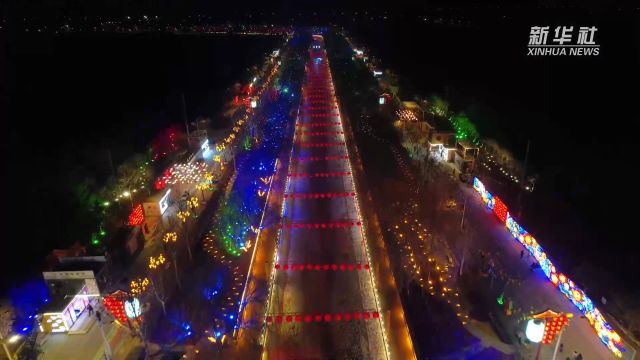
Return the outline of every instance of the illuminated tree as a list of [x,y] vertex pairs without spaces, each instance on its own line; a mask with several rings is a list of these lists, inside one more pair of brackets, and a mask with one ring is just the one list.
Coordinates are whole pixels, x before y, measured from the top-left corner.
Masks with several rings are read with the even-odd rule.
[[443,117],[447,116],[447,115],[449,111],[449,106],[448,102],[437,96],[433,96],[431,99],[428,109],[429,112],[435,115]]
[[183,148],[186,143],[186,139],[185,135],[182,131],[180,126],[174,125],[160,132],[154,139],[151,146],[152,160],[155,161],[159,160],[174,153]]
[[163,242],[168,245],[171,245],[172,252],[172,258],[174,266],[174,270],[177,283],[179,288],[181,288],[181,284],[180,279],[178,274],[176,254],[177,250],[176,248],[177,242],[178,237],[176,232],[167,232],[163,237]]
[[189,230],[188,219],[191,215],[191,211],[180,211],[176,214],[183,224],[183,226],[185,234],[185,241],[187,248],[190,260],[194,260],[193,259],[190,247],[189,238]]
[[477,145],[480,139],[479,134],[474,124],[470,120],[464,113],[459,113],[451,119],[452,124],[456,131],[456,139],[460,141],[468,141]]
[[125,191],[136,192],[142,188],[147,187],[153,179],[153,172],[149,165],[149,163],[144,155],[136,154],[120,165],[117,170],[117,181],[119,193],[121,193]]
[[[150,288],[156,298],[161,305],[163,310],[164,315],[166,315],[166,294],[164,290],[161,266],[167,261],[163,254],[159,254],[158,256],[149,258],[148,268],[150,269],[150,278],[149,280]],[[159,281],[154,281],[153,276],[154,273],[158,273]]]
[[245,239],[251,225],[249,216],[244,212],[242,210],[242,205],[237,196],[232,196],[224,206],[221,213],[219,225],[216,229],[216,237],[224,249],[231,255],[238,256],[242,254],[241,248],[244,244]]

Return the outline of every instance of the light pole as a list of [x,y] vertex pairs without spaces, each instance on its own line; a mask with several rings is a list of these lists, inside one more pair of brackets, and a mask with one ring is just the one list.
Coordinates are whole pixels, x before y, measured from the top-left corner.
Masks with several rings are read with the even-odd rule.
[[[180,278],[178,272],[177,266],[176,251],[174,247],[172,250],[172,257],[174,268],[175,275],[176,279],[179,289],[182,289],[181,286]],[[166,243],[173,243],[175,247],[177,240],[177,233],[173,232],[169,232],[164,235],[163,240]]]
[[124,194],[121,194],[125,197],[128,197],[130,199],[131,209],[133,209],[134,208],[132,199],[132,195],[130,191],[128,190],[122,193]]
[[190,247],[189,238],[188,224],[187,221],[190,215],[191,215],[190,211],[186,210],[187,211],[180,211],[176,214],[178,218],[182,221],[185,231],[185,241],[187,248],[190,260],[193,260],[193,258]]
[[[462,276],[463,272],[463,268],[465,259],[465,256],[469,239],[465,238],[464,240],[464,244],[461,261],[460,265],[459,276]],[[465,198],[463,208],[462,217],[460,226],[461,232],[464,237],[464,221],[466,210],[466,205],[468,197],[465,196]]]
[[[7,336],[10,332],[12,322],[11,319],[11,313],[7,310],[0,315],[0,342],[4,350],[8,360],[13,360],[15,359],[12,355],[6,343],[4,336],[2,332],[2,328],[6,325],[8,329]],[[9,342],[16,341],[13,339],[19,339],[15,336],[19,336],[15,334],[14,337],[9,338]]]
[[208,186],[205,182],[201,182],[196,185],[196,188],[201,191],[201,198],[204,203],[205,198],[204,197],[204,190],[208,188]]
[[565,330],[564,326],[563,328],[558,335],[558,337],[554,350],[552,358],[552,360],[555,360],[556,358],[560,343],[561,343],[561,339],[563,334]]
[[112,350],[107,338],[106,338],[103,327],[102,317],[101,316],[98,320],[98,326],[100,330],[101,336],[102,336],[105,348],[105,357],[109,360],[113,358],[113,355]]
[[[148,268],[151,270],[155,270],[157,269],[166,262],[166,259],[162,253],[156,257],[150,256],[149,261]],[[163,314],[166,315],[166,311],[165,300],[161,298],[160,293],[159,295],[157,284],[154,282],[152,276],[149,282],[153,288],[155,297],[161,304],[163,310]],[[160,283],[164,286],[162,277],[162,273],[160,273]],[[164,298],[164,293],[163,296]]]
[[11,353],[7,346],[7,345],[1,332],[0,333],[0,343],[1,343],[6,355],[8,360],[14,360],[14,358]]
[[[144,279],[139,278],[136,280],[131,281],[130,288],[130,292],[132,296],[132,299],[137,298],[142,299],[142,295],[146,290],[150,283],[149,279],[145,277]],[[148,344],[146,340],[142,326],[139,321],[139,317],[142,313],[138,314],[136,310],[135,316],[136,314],[135,321],[137,327],[136,331],[137,330],[143,342],[145,351],[148,353]],[[131,327],[131,324],[128,325]]]

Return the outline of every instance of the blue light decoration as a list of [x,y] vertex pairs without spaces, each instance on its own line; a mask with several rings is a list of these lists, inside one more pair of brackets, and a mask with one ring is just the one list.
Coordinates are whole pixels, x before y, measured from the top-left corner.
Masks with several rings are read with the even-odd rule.
[[[260,129],[257,133],[264,134],[256,145],[238,154],[236,160],[238,167],[238,173],[229,196],[223,206],[219,222],[214,233],[219,242],[229,255],[239,256],[248,251],[246,244],[251,231],[251,227],[257,227],[264,207],[268,187],[263,185],[258,179],[271,176],[277,156],[283,144],[285,137],[286,124],[290,119],[289,110],[294,102],[289,98],[281,97],[274,101],[261,101],[261,109],[265,114],[266,121],[259,122],[255,125]],[[282,91],[289,92],[288,86]]]
[[15,332],[24,335],[28,334],[32,331],[35,324],[34,319],[40,308],[49,301],[49,297],[48,288],[45,282],[40,279],[28,281],[20,286],[10,289],[9,294],[15,317],[12,327]]
[[548,257],[541,246],[532,235],[519,225],[509,213],[506,205],[497,197],[490,194],[486,189],[484,185],[478,178],[474,178],[473,187],[480,195],[483,201],[504,224],[513,237],[521,243],[524,247],[537,261],[545,275],[558,290],[576,306],[585,316],[602,342],[616,357],[621,358],[622,353],[626,351],[620,336],[605,319],[584,291],[565,275],[558,270]]

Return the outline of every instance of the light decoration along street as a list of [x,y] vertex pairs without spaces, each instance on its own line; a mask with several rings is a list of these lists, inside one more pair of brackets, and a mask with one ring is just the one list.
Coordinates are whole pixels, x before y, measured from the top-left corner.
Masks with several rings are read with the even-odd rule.
[[133,210],[130,214],[128,218],[128,222],[130,226],[136,226],[141,225],[144,221],[144,213],[142,204],[138,204]]
[[163,254],[160,254],[156,257],[151,256],[149,259],[149,263],[148,265],[149,269],[156,269],[158,268],[166,262],[166,259]]
[[[273,256],[271,264],[276,264],[278,261],[278,253],[279,245],[281,242],[283,234],[284,222],[287,205],[288,201],[282,201],[280,213],[280,219],[282,219],[282,223],[277,235],[277,244],[273,252]],[[263,321],[266,321],[271,304],[274,283],[276,272],[273,268],[269,276],[267,298],[266,305],[264,309]],[[262,326],[259,342],[262,346],[266,344],[266,327]],[[293,165],[293,146],[291,146],[288,165],[287,174],[291,172]],[[291,177],[287,176],[284,189],[285,193],[290,189]],[[295,126],[298,127],[300,118],[298,109],[298,113],[296,116]],[[297,136],[295,132],[293,142],[295,143]]]
[[137,297],[142,295],[146,290],[150,283],[149,279],[145,277],[146,278],[139,278],[130,282],[130,294]]
[[[460,301],[460,292],[456,285],[452,268],[444,261],[439,261],[434,253],[432,257],[433,250],[428,253],[425,247],[427,241],[433,240],[432,235],[427,230],[426,226],[418,220],[412,210],[417,204],[413,203],[402,215],[402,219],[389,231],[393,232],[393,237],[401,254],[404,271],[411,276],[424,289],[432,296],[437,297],[451,305],[463,325],[467,323],[469,318],[468,313],[463,307]],[[417,235],[419,241],[416,250],[406,234]]]
[[177,218],[178,217],[184,224],[190,215],[191,217],[191,213],[188,211],[178,211],[176,214]]
[[196,196],[192,196],[191,198],[187,200],[187,205],[188,205],[190,209],[194,209],[198,207],[199,205],[199,200]]
[[474,178],[473,187],[480,195],[486,205],[506,227],[515,239],[519,241],[524,247],[536,260],[550,282],[583,313],[602,342],[617,357],[622,357],[622,352],[626,351],[620,336],[605,319],[584,291],[565,275],[556,268],[535,238],[527,231],[518,224],[508,211],[508,209],[500,199],[487,191],[484,185],[478,178]]
[[[369,271],[370,279],[376,307],[379,312],[382,307],[381,302],[379,298],[378,291],[376,286],[375,271]],[[391,357],[388,338],[383,318],[381,316],[378,320],[380,321],[380,326],[384,342],[384,346],[386,353],[386,358],[390,359]],[[367,259],[367,263],[371,264],[373,263],[371,257],[368,242],[366,235],[365,224],[359,226]],[[360,207],[360,201],[358,196],[358,192],[355,180],[352,175],[349,175],[352,177],[351,182],[352,183],[356,194],[354,203],[356,208],[358,223],[362,223],[362,219]],[[347,158],[346,160],[348,167],[348,171],[353,175],[350,152],[349,148],[345,146]],[[337,101],[334,96],[334,105],[338,106],[338,116],[340,120],[338,123],[344,135],[345,130]],[[333,83],[332,77],[328,69],[329,75],[328,73],[328,78],[331,83]],[[328,59],[326,59],[328,68]]]
[[163,241],[166,243],[175,243],[177,240],[177,233],[175,232],[167,232],[163,237]]
[[207,171],[207,165],[203,162],[196,162],[194,163],[188,163],[174,164],[165,174],[160,180],[161,181],[168,185],[181,184],[193,184],[201,182]]
[[413,111],[406,109],[402,109],[404,110],[397,110],[396,115],[401,119],[399,120],[406,121],[417,122],[418,118],[417,117]]

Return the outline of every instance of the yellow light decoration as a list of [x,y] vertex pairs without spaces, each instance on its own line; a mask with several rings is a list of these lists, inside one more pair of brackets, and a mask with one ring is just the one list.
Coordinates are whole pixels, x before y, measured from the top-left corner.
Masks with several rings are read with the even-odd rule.
[[187,201],[188,206],[192,209],[194,209],[198,207],[199,205],[199,200],[197,197],[193,196],[188,200]]
[[149,259],[149,263],[148,267],[151,269],[155,269],[159,267],[166,262],[166,259],[163,254],[159,254],[158,257],[150,257]]
[[148,278],[144,277],[146,278],[139,278],[135,280],[132,280],[130,284],[130,291],[132,295],[137,296],[141,295],[147,288],[150,282]]
[[163,240],[165,243],[174,242],[174,244],[177,240],[177,233],[175,232],[169,232],[164,235]]
[[189,211],[178,211],[176,215],[183,223],[186,222],[186,221],[191,214]]
[[186,163],[173,165],[170,169],[171,176],[165,179],[165,180],[168,185],[181,184],[189,184],[198,183],[203,177],[206,172],[207,165],[203,162],[197,162],[193,164]]

